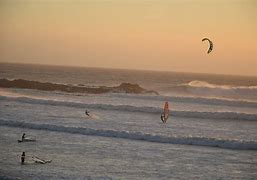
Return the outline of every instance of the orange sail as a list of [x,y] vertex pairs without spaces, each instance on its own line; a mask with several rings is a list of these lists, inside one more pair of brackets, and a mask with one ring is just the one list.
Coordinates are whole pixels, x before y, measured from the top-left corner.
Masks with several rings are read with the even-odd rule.
[[166,123],[169,115],[169,106],[168,102],[165,102],[164,106],[163,115],[163,123]]

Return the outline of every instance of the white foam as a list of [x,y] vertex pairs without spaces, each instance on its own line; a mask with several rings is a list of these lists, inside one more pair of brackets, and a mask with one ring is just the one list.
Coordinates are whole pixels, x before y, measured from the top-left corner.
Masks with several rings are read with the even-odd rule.
[[175,89],[186,94],[196,95],[204,97],[223,97],[237,99],[244,99],[253,100],[251,99],[257,100],[257,85],[247,86],[226,85],[222,85],[214,84],[208,82],[195,80],[188,83],[175,86]]
[[209,83],[205,81],[193,80],[195,81],[192,81],[184,85],[187,85],[191,87],[196,87],[207,88],[216,89],[233,90],[257,90],[257,86],[237,86],[225,85],[221,85]]

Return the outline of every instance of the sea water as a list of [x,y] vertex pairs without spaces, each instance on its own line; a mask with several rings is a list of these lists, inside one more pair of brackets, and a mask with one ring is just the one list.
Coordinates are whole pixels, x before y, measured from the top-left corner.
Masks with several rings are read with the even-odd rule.
[[[0,63],[0,79],[6,79],[10,80],[19,79],[30,81],[55,83],[67,86],[97,87],[104,86],[113,87],[125,82],[137,84],[145,89],[155,91],[159,93],[130,94],[122,92],[97,94],[71,93],[56,91],[44,91],[33,89],[9,88],[0,88],[0,178],[11,179],[257,179],[257,77],[165,72],[126,70],[51,66],[10,64]],[[26,161],[30,161],[29,156],[35,155],[45,159],[52,159],[51,163],[42,165],[31,162],[27,165],[20,165],[20,155],[24,150],[27,155]],[[166,124],[161,123],[160,117],[165,100],[170,103],[170,115]],[[22,133],[26,133],[28,137],[35,138],[37,142],[16,143],[21,137]],[[91,118],[85,115],[86,109],[91,113]]]

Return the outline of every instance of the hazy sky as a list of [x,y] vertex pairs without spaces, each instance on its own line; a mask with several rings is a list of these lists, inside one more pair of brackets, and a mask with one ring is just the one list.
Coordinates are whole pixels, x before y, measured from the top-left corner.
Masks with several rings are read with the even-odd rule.
[[[172,71],[196,72],[249,75],[257,75],[257,0],[252,0],[0,0],[0,62],[40,63],[44,64],[67,65],[93,67],[102,67]],[[205,37],[209,37],[214,43],[214,51],[207,55],[208,43],[200,40]]]

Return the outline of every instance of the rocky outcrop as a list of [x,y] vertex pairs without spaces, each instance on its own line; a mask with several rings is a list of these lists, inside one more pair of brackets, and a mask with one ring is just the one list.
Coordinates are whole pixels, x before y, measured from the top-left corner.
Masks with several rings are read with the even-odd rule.
[[137,84],[125,83],[121,83],[119,86],[111,87],[102,86],[98,87],[92,87],[80,86],[70,85],[60,84],[45,82],[32,81],[21,79],[10,80],[6,79],[0,79],[0,87],[9,88],[15,88],[30,89],[34,89],[46,91],[60,91],[72,93],[85,93],[98,94],[111,92],[116,93],[124,93],[141,94],[148,93],[159,94],[155,91],[150,91],[145,89],[141,87]]

